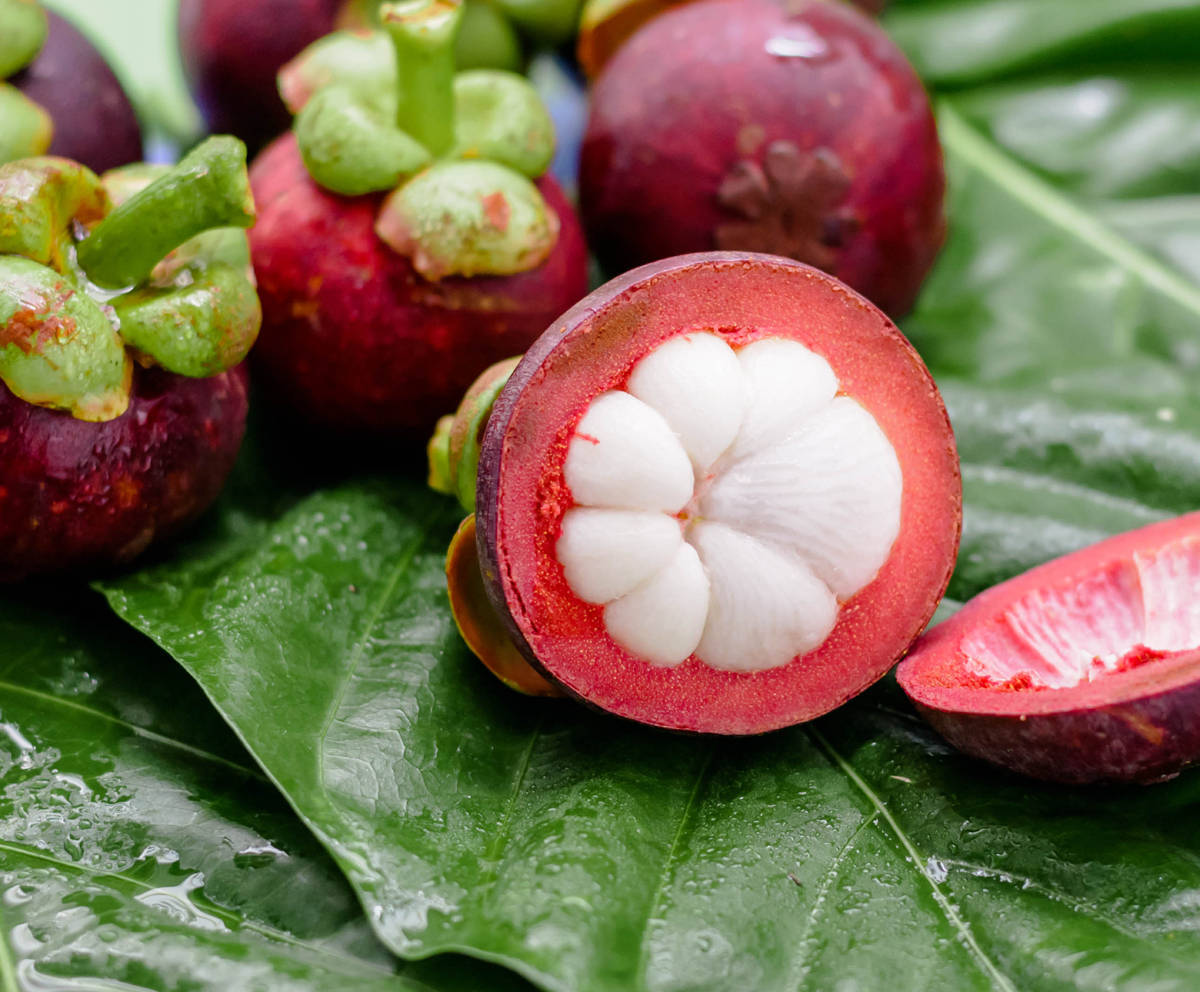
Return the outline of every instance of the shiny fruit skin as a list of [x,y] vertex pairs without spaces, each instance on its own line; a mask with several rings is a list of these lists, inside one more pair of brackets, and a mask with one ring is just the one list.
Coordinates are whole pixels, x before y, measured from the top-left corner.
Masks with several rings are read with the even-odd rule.
[[244,431],[247,408],[247,374],[242,366],[208,379],[188,379],[158,370],[136,370],[130,408],[111,422],[91,423],[24,402],[0,385],[0,583],[53,573],[101,570],[131,560],[153,543],[169,537],[197,517],[214,501],[235,461]]
[[911,66],[878,26],[847,4],[823,0],[698,0],[661,13],[621,46],[595,82],[581,160],[580,196],[588,242],[608,271],[678,254],[717,249],[761,251],[787,255],[830,272],[896,318],[909,310],[944,238],[942,157],[929,100]]
[[475,376],[489,365],[523,351],[559,315],[586,292],[586,251],[575,214],[552,179],[544,177],[536,183],[562,223],[558,241],[548,260],[536,269],[508,277],[447,278],[435,283],[418,276],[407,258],[389,249],[373,232],[381,197],[341,197],[319,188],[306,172],[291,134],[266,148],[251,168],[251,180],[260,212],[249,238],[265,317],[254,355],[255,368],[273,395],[309,421],[335,430],[425,438],[439,416],[454,409]]

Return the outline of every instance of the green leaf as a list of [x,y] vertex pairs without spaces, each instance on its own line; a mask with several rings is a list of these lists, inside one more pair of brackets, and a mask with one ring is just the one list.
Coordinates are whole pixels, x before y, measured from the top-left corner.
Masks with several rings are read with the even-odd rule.
[[86,590],[57,587],[5,598],[0,612],[0,774],[0,988],[94,990],[93,978],[125,982],[121,989],[192,990],[346,990],[350,992],[424,992],[509,986],[506,976],[458,958],[410,969],[412,978],[397,975],[398,963],[377,943],[339,872],[288,811],[195,687],[167,656],[114,620]]
[[[549,989],[831,989],[843,980],[878,989],[882,976],[902,973],[914,988],[1087,989],[1089,972],[1072,977],[1067,961],[1087,958],[1102,975],[1137,974],[1165,981],[1200,973],[1200,855],[1192,834],[1146,814],[1146,798],[1176,797],[1179,823],[1194,813],[1195,776],[1151,793],[1120,795],[1041,789],[952,757],[888,686],[813,727],[738,742],[669,735],[631,726],[566,703],[530,700],[504,690],[461,646],[445,603],[441,557],[456,515],[449,502],[410,483],[348,482],[304,498],[275,521],[232,506],[177,559],[104,587],[116,610],[165,646],[188,668],[352,881],[384,942],[404,956],[459,949],[512,967]],[[1007,457],[1014,473],[1057,469],[1049,415]],[[980,447],[1015,401],[1004,393],[969,410]],[[1166,506],[1130,478],[1128,498],[1113,498],[1113,515],[1152,516]],[[1078,474],[1082,493],[1117,470],[1117,449]],[[1161,478],[1196,475],[1182,464],[1200,439],[1179,434],[1178,463],[1160,466]],[[1076,434],[1108,431],[1100,413],[1074,413]],[[1140,857],[1154,869],[1123,864],[1136,823]],[[1138,430],[1170,429],[1129,417],[1124,443],[1136,444]],[[1019,521],[1031,546],[1044,522]]]

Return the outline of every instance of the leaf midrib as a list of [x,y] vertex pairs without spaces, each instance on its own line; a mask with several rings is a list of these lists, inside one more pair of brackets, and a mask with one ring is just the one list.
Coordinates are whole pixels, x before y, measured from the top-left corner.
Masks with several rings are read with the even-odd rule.
[[937,104],[938,131],[944,147],[955,154],[1033,212],[1097,252],[1140,277],[1143,281],[1200,318],[1200,289],[1173,269],[1085,212],[1061,191],[1041,178],[1004,149],[978,132],[955,108],[950,97],[942,97]]
[[906,862],[929,885],[935,900],[947,921],[957,933],[979,968],[991,981],[994,986],[1006,992],[1018,992],[1012,982],[987,955],[979,945],[970,929],[939,884],[922,869],[925,860],[893,815],[877,794],[832,745],[830,741],[815,727],[807,726],[804,731],[828,759],[868,801],[886,823],[907,854]]
[[267,779],[259,772],[231,760],[125,720],[116,716],[83,704],[11,682],[0,680],[0,690],[30,697],[42,703],[83,714],[93,719],[124,728],[136,736],[170,747],[207,762],[219,765],[265,783]]

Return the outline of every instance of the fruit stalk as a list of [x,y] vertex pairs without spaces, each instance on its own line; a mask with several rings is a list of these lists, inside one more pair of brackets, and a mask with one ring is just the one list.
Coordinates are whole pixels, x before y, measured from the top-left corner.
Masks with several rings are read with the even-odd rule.
[[249,227],[255,219],[254,203],[246,176],[244,143],[234,138],[222,136],[208,139],[183,158],[175,167],[125,202],[99,223],[78,249],[78,263],[91,281],[105,288],[118,288],[142,283],[165,255],[192,237],[214,227]]
[[397,82],[397,126],[423,144],[433,157],[445,155],[453,146],[455,137],[454,44],[462,17],[462,4],[456,0],[405,0],[401,2],[384,4],[380,12],[381,21],[392,41],[396,56]]

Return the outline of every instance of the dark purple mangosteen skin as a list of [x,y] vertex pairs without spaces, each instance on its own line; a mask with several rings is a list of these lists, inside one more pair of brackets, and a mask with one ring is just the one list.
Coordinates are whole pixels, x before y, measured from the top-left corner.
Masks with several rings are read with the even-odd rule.
[[0,383],[0,582],[10,582],[31,576],[68,571],[101,569],[130,560],[152,543],[171,536],[202,513],[215,499],[234,463],[243,436],[247,409],[247,376],[243,365],[208,379],[189,379],[159,370],[136,370],[130,407],[119,419],[93,424],[20,400]]
[[1173,778],[1200,754],[1200,721],[1194,718],[1200,710],[1200,682],[1098,709],[1077,709],[1058,713],[1009,716],[953,713],[915,704],[922,716],[957,749],[978,758],[1034,778],[1071,785],[1140,783],[1148,784]]
[[580,199],[588,243],[608,272],[679,254],[716,250],[758,251],[788,256],[823,269],[853,287],[894,318],[908,311],[944,239],[942,156],[929,100],[910,64],[877,24],[848,4],[831,0],[696,0],[660,13],[619,47],[592,87],[589,120],[581,154]]
[[276,399],[308,421],[347,436],[358,434],[425,440],[439,416],[454,409],[476,376],[491,364],[523,352],[557,316],[583,296],[587,287],[586,249],[574,211],[550,176],[536,182],[561,224],[558,240],[548,259],[533,270],[503,277],[449,277],[433,283],[420,276],[407,258],[390,249],[373,231],[382,196],[340,197],[321,188],[309,177],[291,133],[270,145],[256,159],[249,174],[260,216],[249,237],[263,311],[263,325],[253,356],[255,371]]
[[57,14],[48,11],[49,31],[45,45],[32,63],[8,81],[46,110],[54,122],[53,140],[47,153],[79,161],[97,173],[143,159],[141,130],[134,110],[119,81],[100,53],[82,33]]
[[255,150],[291,126],[291,116],[277,93],[276,76],[280,68],[308,45],[334,30],[345,0],[181,0],[179,16],[179,45],[189,86],[212,132],[236,134]]

